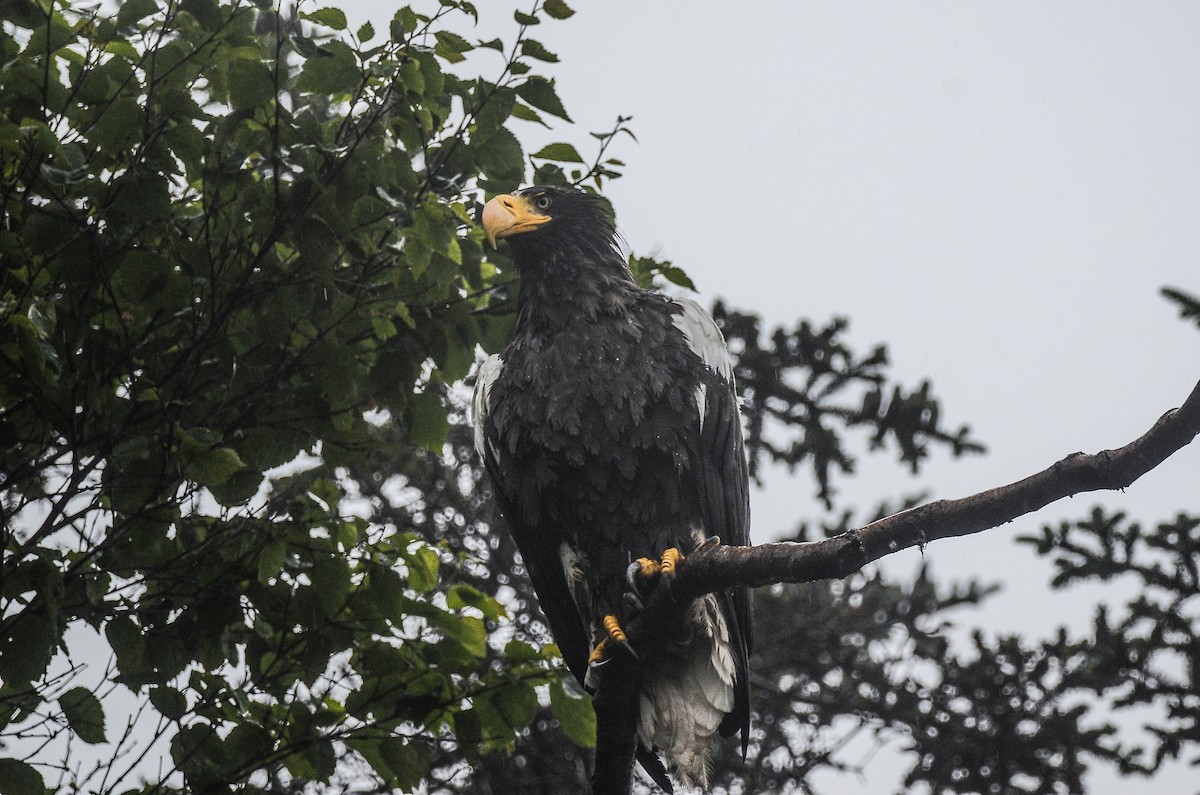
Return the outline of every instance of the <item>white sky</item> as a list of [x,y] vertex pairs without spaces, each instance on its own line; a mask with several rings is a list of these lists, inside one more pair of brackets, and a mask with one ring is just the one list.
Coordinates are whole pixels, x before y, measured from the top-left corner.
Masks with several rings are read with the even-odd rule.
[[[627,163],[626,175],[609,188],[623,235],[636,253],[656,253],[687,269],[707,302],[717,295],[774,323],[849,315],[857,348],[887,341],[898,377],[911,385],[930,376],[950,425],[969,420],[991,452],[959,463],[939,458],[915,481],[890,464],[868,465],[842,491],[865,508],[884,498],[929,487],[938,497],[958,497],[1024,477],[1070,453],[1120,446],[1145,431],[1163,411],[1180,403],[1200,377],[1200,332],[1181,322],[1156,291],[1165,284],[1200,292],[1200,4],[1185,2],[707,2],[675,0],[575,0],[576,16],[531,32],[563,60],[548,69],[578,127],[544,135],[531,125],[516,130],[530,152],[549,140],[572,140],[587,157],[588,131],[608,129],[618,114],[631,115],[639,143],[624,140],[611,153]],[[1044,587],[1050,569],[1011,538],[1064,517],[1080,517],[1098,500],[1150,522],[1200,508],[1200,448],[1188,448],[1121,495],[1078,497],[985,535],[935,543],[924,554],[937,575],[1005,580],[1007,590],[981,615],[962,615],[993,630],[1045,635],[1061,623],[1085,632],[1096,600],[1124,592],[1119,585],[1051,595]],[[768,540],[819,510],[809,484],[777,476],[754,502],[755,540]],[[484,18],[472,37],[514,36],[510,3],[478,0]],[[876,792],[894,787],[886,759],[868,769],[866,780],[846,779],[843,793]],[[341,4],[357,22],[368,18],[382,31],[397,6],[356,0]],[[1155,791],[1180,791],[1195,780],[1178,767],[1156,780]],[[1093,793],[1127,792],[1104,767],[1090,782]],[[914,570],[921,556],[909,550],[886,564],[897,577]]]

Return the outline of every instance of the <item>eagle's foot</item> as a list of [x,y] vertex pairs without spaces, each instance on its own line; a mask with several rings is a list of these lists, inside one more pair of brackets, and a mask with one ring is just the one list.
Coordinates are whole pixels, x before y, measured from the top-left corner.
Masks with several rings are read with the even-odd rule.
[[[655,587],[664,587],[669,595],[671,582],[675,576],[678,564],[686,558],[677,548],[671,547],[664,551],[660,559],[656,560],[644,557],[638,559],[629,565],[626,572],[626,577],[629,589],[625,596],[626,602],[633,605],[640,612],[644,603],[643,601]],[[702,549],[711,545],[720,543],[718,538],[714,536],[704,541],[697,549]]]
[[[674,577],[677,565],[686,558],[677,548],[671,547],[664,551],[659,560],[643,557],[638,559],[629,565],[626,572],[627,581],[632,591],[636,594],[639,590],[639,584],[648,582],[662,574],[670,578]],[[720,542],[716,536],[706,540],[698,549]]]
[[665,568],[663,562],[650,558],[642,557],[629,564],[626,571],[626,579],[629,589],[624,595],[625,604],[638,612],[644,610],[644,599],[653,590],[652,583],[656,581]]
[[654,579],[661,571],[661,563],[653,559],[644,557],[636,560],[627,567],[626,576],[627,582],[633,592],[638,590],[639,581],[645,582]]
[[611,653],[611,646],[615,645],[623,648],[635,658],[639,657],[632,647],[616,616],[610,614],[601,619],[608,635],[597,644],[589,656],[588,661],[589,666],[599,666],[607,662]]

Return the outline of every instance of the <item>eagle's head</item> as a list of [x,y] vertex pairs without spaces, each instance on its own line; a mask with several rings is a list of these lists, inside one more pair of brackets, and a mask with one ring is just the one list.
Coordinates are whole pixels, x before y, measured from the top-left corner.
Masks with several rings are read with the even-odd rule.
[[615,224],[610,204],[600,196],[575,189],[549,186],[532,186],[513,193],[496,196],[485,205],[481,219],[486,236],[494,247],[499,239],[507,239],[518,262],[553,256],[563,250],[571,249],[580,254],[610,254],[616,250]]

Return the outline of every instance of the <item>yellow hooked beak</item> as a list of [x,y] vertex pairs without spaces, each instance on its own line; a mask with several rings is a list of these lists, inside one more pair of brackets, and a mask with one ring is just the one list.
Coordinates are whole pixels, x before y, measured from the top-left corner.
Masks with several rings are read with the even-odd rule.
[[482,224],[489,243],[495,248],[497,240],[509,237],[524,232],[530,231],[551,220],[551,217],[537,212],[527,197],[505,194],[494,197],[485,205],[482,215]]

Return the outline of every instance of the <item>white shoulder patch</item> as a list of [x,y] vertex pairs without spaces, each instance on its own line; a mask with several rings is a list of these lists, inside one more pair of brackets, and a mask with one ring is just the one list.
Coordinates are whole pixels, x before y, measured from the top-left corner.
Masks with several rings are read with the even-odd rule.
[[485,451],[485,435],[484,430],[486,417],[490,406],[490,394],[492,386],[503,368],[503,360],[499,354],[493,354],[483,361],[478,368],[472,401],[475,450],[480,457],[484,459]]
[[708,366],[727,380],[732,380],[732,364],[723,335],[713,319],[702,306],[693,300],[682,298],[676,298],[672,300],[684,310],[673,317],[673,324],[685,335],[690,347]]
[[[672,300],[682,308],[682,312],[673,316],[672,322],[683,334],[689,346],[701,359],[710,368],[732,386],[733,382],[732,363],[723,335],[713,319],[701,305],[691,299],[677,298]],[[706,409],[707,394],[705,384],[700,384],[696,391],[696,401],[701,426],[703,425]]]

